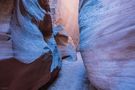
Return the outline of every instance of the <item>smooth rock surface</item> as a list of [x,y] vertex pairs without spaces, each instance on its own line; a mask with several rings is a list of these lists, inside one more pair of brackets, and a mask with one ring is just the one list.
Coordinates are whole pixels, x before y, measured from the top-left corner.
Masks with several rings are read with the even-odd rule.
[[133,0],[103,0],[84,0],[83,6],[82,7],[80,11],[80,16],[79,20],[80,24],[80,43],[81,53],[87,70],[89,79],[93,86],[94,86],[99,90],[135,90],[135,38],[135,14],[134,16],[135,10],[135,1]]

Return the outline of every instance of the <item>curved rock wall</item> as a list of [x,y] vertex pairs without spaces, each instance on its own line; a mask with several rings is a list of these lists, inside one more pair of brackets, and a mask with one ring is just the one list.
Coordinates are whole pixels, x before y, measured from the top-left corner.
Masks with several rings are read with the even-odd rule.
[[134,16],[135,10],[135,1],[133,0],[103,0],[85,0],[80,12],[79,23],[80,21],[80,42],[81,54],[82,54],[85,65],[88,72],[89,79],[94,86],[99,90],[134,90],[135,88],[135,70],[134,72],[135,64],[135,18],[135,14]]

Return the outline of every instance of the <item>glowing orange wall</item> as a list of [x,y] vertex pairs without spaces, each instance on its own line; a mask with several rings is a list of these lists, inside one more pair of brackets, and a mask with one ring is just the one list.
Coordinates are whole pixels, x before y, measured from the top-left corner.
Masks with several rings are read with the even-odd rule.
[[57,12],[56,10],[57,16],[57,23],[64,24],[65,28],[65,29],[72,38],[75,44],[77,45],[79,41],[79,37],[78,22],[78,14],[79,0],[57,0],[58,4],[57,5]]

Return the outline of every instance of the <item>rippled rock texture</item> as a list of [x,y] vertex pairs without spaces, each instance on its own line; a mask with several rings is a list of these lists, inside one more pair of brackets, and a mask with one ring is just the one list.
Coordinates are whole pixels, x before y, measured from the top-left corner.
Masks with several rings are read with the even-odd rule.
[[80,46],[81,52],[86,68],[87,69],[90,82],[99,90],[135,90],[135,54],[135,14],[134,16],[135,10],[135,1],[133,0],[103,0],[84,0],[81,7],[79,20],[80,24]]
[[52,19],[50,13],[50,9],[49,2],[46,0],[0,0],[0,90],[37,90],[42,86],[48,83],[52,78],[56,77],[61,66],[61,58],[57,45],[53,31]]

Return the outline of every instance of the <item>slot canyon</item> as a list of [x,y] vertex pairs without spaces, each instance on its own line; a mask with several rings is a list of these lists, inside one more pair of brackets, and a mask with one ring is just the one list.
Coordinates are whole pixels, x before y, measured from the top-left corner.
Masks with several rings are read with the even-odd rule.
[[135,90],[135,20],[135,0],[69,0],[0,0],[0,90]]

